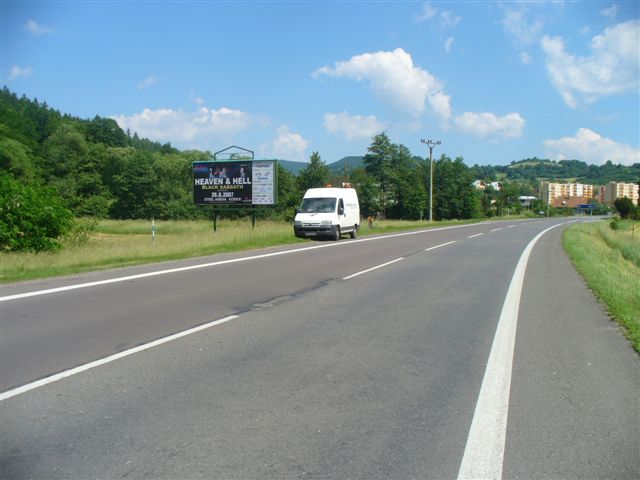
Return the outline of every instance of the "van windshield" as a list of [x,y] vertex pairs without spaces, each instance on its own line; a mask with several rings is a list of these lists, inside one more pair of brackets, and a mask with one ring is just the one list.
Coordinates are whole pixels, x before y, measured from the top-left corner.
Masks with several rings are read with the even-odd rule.
[[330,213],[335,211],[336,198],[304,198],[299,211],[303,213]]

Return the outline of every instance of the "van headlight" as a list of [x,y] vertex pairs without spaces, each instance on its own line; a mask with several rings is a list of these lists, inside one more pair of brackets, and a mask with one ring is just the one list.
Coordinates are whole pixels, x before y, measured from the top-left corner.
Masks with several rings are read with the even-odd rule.
[[302,225],[302,221],[294,221],[294,226],[296,226],[301,227]]
[[332,221],[330,220],[323,220],[322,222],[321,220],[321,225],[332,225]]

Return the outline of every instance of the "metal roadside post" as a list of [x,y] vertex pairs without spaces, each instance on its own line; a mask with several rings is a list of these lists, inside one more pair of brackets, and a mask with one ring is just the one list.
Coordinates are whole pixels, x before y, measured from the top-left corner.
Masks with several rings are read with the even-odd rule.
[[589,210],[590,215],[589,228],[590,226],[589,230],[590,236],[592,233],[592,215],[593,211],[596,207],[596,205],[594,204],[579,204],[578,203],[577,208],[583,210]]
[[429,200],[429,222],[432,223],[433,221],[433,164],[432,153],[434,147],[441,144],[441,141],[439,140],[434,141],[429,139],[430,140],[421,139],[421,143],[426,144],[429,149],[430,169],[430,177]]

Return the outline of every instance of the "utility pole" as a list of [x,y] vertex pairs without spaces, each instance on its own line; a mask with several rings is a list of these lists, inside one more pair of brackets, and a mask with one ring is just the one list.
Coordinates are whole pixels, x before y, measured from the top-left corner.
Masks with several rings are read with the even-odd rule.
[[433,220],[433,167],[432,153],[434,147],[441,144],[441,140],[432,141],[434,140],[427,140],[421,139],[421,143],[425,144],[429,147],[430,170],[430,178],[429,201],[429,221],[432,222]]

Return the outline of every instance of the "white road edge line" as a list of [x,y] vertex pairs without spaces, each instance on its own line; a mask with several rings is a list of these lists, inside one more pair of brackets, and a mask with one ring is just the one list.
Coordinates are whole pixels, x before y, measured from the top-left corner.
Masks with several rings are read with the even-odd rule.
[[370,268],[350,275],[342,278],[342,280],[348,280],[361,275],[395,263],[404,259],[404,257],[401,257],[394,260],[385,263],[380,265],[375,266]]
[[485,233],[479,233],[477,234],[471,235],[467,237],[469,239],[477,237],[482,235]]
[[528,260],[534,246],[543,235],[552,229],[565,224],[563,223],[545,229],[533,238],[523,252],[517,264],[506,296],[498,323],[485,373],[483,379],[458,476],[458,480],[477,479],[501,479],[502,475],[512,369],[519,304]]
[[442,247],[455,243],[457,242],[455,241],[452,241],[438,245],[425,249],[425,251],[429,251]]
[[477,226],[478,223],[445,227],[399,233],[381,236],[370,237],[361,239],[322,245],[317,245],[252,256],[175,268],[149,272],[145,273],[90,282],[42,290],[28,292],[5,296],[0,296],[0,302],[15,300],[37,296],[58,293],[66,291],[92,287],[169,274],[186,271],[212,267],[222,265],[242,262],[319,249],[353,245],[357,243],[387,239],[453,229]]
[[79,373],[98,367],[128,356],[160,345],[191,334],[225,323],[238,318],[238,315],[232,315],[180,332],[153,341],[109,356],[39,380],[7,391],[0,394],[0,402],[29,391],[55,382]]

